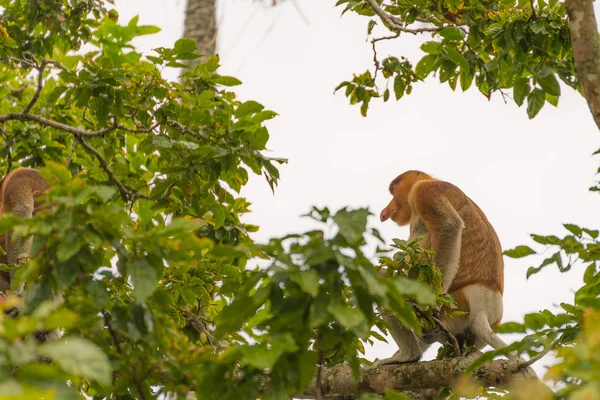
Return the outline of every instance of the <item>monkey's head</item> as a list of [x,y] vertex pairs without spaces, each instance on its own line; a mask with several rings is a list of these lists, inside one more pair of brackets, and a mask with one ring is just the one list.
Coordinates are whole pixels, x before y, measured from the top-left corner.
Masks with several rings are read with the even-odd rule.
[[399,225],[401,226],[409,224],[410,222],[412,212],[408,200],[409,193],[416,182],[426,179],[433,179],[429,175],[423,172],[414,170],[410,170],[405,172],[397,177],[390,183],[389,190],[393,197],[389,204],[381,211],[380,216],[381,222],[391,219]]

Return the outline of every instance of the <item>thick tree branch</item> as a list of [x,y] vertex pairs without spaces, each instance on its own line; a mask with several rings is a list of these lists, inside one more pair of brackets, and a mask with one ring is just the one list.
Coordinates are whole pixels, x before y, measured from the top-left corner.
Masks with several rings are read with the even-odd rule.
[[[350,397],[356,397],[364,393],[384,393],[387,388],[402,392],[410,391],[414,392],[429,389],[439,389],[452,386],[464,375],[471,363],[479,357],[482,353],[475,353],[466,357],[462,357],[397,365],[391,365],[362,369],[358,378],[354,376],[349,365],[340,365],[323,369],[321,373],[321,393],[323,398]],[[520,379],[525,379],[523,367],[520,362],[502,359],[490,362],[476,369],[471,376],[477,384],[486,387],[494,387],[507,388]],[[316,378],[306,389],[303,393],[293,396],[296,398],[315,399],[318,392]]]
[[565,3],[567,9],[570,22],[570,31],[573,48],[575,69],[580,80],[583,91],[594,120],[600,129],[600,41],[598,37],[598,30],[593,8],[593,0],[567,0]]

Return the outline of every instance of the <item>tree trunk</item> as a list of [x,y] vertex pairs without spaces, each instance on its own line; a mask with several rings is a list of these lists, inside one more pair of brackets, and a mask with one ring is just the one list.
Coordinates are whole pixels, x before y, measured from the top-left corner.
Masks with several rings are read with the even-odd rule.
[[[203,55],[208,56],[215,54],[216,49],[217,37],[216,8],[216,0],[187,0],[187,4],[185,13],[184,32],[184,37],[190,38],[196,40],[199,53]],[[191,60],[191,63],[194,64],[201,61],[204,57],[200,59]]]
[[591,112],[598,127],[600,128],[600,42],[598,36],[597,25],[593,8],[593,0],[566,0],[566,5],[570,22],[570,31],[574,55],[574,62],[576,71],[578,76]]

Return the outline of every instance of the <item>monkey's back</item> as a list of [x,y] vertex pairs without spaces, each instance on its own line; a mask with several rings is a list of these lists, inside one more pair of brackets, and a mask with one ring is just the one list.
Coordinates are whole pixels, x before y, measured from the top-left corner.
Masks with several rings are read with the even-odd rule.
[[496,232],[484,213],[462,190],[448,182],[441,182],[445,187],[445,196],[458,212],[464,223],[464,229],[462,233],[462,241],[460,257],[460,266],[458,272],[449,289],[450,293],[457,291],[469,285],[478,284],[503,294],[504,278],[504,268],[501,245]]

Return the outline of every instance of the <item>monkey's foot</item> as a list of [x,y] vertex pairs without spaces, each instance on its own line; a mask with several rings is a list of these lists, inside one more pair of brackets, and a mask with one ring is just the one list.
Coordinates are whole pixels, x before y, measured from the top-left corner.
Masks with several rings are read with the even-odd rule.
[[383,366],[392,365],[397,365],[413,363],[417,362],[420,360],[420,356],[414,359],[412,359],[406,360],[399,357],[393,357],[395,356],[392,357],[375,361],[371,366],[370,368],[375,368]]

